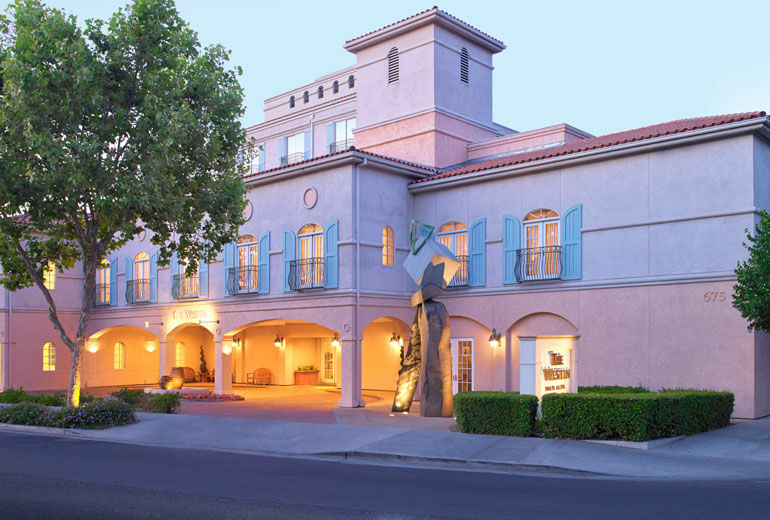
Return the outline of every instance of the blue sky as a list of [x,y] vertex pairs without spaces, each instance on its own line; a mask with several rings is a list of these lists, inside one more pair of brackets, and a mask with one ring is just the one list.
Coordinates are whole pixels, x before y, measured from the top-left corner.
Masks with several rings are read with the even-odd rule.
[[[520,131],[565,122],[597,135],[688,117],[770,109],[770,57],[765,26],[770,16],[770,1],[656,1],[521,1],[445,0],[438,7],[505,42],[508,48],[494,58],[494,120]],[[244,125],[262,122],[262,100],[354,63],[354,56],[341,47],[345,41],[433,6],[435,1],[420,3],[402,0],[376,1],[305,1],[277,2],[234,0],[177,0],[177,7],[205,44],[220,43],[232,50],[232,63],[243,67],[242,84],[245,90],[247,109]],[[82,18],[105,18],[128,0],[48,0],[49,5],[63,7]]]

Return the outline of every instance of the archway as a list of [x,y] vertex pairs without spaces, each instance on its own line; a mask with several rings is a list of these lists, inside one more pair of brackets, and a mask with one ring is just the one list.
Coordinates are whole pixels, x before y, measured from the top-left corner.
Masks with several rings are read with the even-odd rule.
[[82,369],[82,379],[84,388],[102,386],[125,386],[157,383],[159,374],[158,337],[145,329],[128,325],[119,325],[105,328],[91,334],[87,340]]
[[183,367],[195,374],[195,378],[201,381],[207,381],[213,378],[217,371],[214,341],[214,334],[206,327],[197,323],[183,323],[177,325],[166,334],[164,349],[161,354],[164,358],[164,374],[169,375],[173,367]]
[[388,316],[384,316],[373,320],[364,328],[362,344],[362,390],[376,390],[395,391],[401,362],[401,347],[409,342],[411,333],[410,327],[399,318]]

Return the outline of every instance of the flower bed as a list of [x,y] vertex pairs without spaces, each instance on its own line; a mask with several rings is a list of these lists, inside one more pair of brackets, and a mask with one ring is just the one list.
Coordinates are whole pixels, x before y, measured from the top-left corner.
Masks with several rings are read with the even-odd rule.
[[12,424],[64,428],[103,429],[111,427],[131,424],[136,422],[136,418],[131,407],[125,403],[113,398],[104,399],[83,405],[78,408],[66,408],[50,407],[35,403],[25,402],[8,405],[0,409],[0,422]]
[[245,399],[243,397],[236,394],[215,394],[180,394],[179,397],[181,400],[190,401],[240,401]]

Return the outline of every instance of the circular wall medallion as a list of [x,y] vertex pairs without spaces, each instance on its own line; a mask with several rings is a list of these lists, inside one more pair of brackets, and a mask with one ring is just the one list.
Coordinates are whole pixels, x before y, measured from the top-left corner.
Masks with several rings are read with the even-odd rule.
[[253,207],[251,202],[247,200],[247,203],[243,210],[242,215],[245,221],[248,221],[251,217],[253,213]]
[[316,205],[318,196],[316,188],[312,187],[306,189],[303,195],[303,200],[304,206],[308,209],[312,209]]
[[143,241],[144,240],[146,235],[146,231],[145,230],[141,230],[138,234],[138,239],[139,241]]

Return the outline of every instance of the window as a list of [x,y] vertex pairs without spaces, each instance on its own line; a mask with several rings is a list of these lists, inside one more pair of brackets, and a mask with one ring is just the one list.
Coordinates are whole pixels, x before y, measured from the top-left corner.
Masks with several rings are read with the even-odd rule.
[[294,108],[295,106],[295,96],[291,95],[289,99],[289,108]]
[[174,283],[175,287],[172,288],[174,294],[174,298],[194,298],[198,296],[199,288],[199,277],[196,269],[192,275],[186,274],[187,261],[178,261],[178,269],[177,276],[175,276]]
[[114,370],[121,370],[126,368],[125,359],[125,346],[122,342],[117,342],[114,346]]
[[332,88],[332,92],[333,94],[337,94],[339,91],[339,81],[335,80],[333,83]]
[[525,250],[523,255],[524,265],[523,280],[558,277],[560,273],[560,247],[559,216],[557,212],[549,209],[539,209],[529,213],[524,219],[524,236]]
[[56,351],[55,347],[52,342],[48,342],[43,345],[43,370],[44,372],[56,370]]
[[387,56],[388,62],[388,83],[393,83],[398,81],[399,77],[399,59],[398,50],[396,47],[392,47],[389,51]]
[[175,350],[175,366],[180,367],[185,366],[185,344],[182,342],[177,342]]
[[389,226],[384,226],[382,233],[382,265],[387,266],[393,266],[394,262],[394,244],[393,229]]
[[308,103],[309,101],[309,92],[307,91],[306,90],[303,94],[303,103]]
[[134,260],[134,278],[133,282],[134,286],[134,301],[149,301],[150,296],[149,291],[149,270],[150,266],[149,255],[146,253],[142,252],[137,254]]
[[250,150],[249,165],[249,173],[258,173],[264,169],[265,160],[265,143],[263,142],[256,146]]
[[100,305],[106,305],[110,304],[110,271],[111,267],[109,261],[104,260],[98,269],[96,274],[95,299],[95,304]]
[[323,98],[324,94],[324,91],[323,86],[319,86],[317,90],[317,95],[318,99],[319,99]]
[[460,54],[460,80],[468,85],[469,82],[469,54],[467,48],[463,47]]
[[324,279],[323,277],[324,243],[323,228],[315,224],[307,224],[300,229],[298,235],[298,245],[300,261],[299,270],[300,285],[303,287],[318,287],[323,286]]
[[352,89],[355,85],[355,80],[354,75],[350,75],[348,78],[348,87]]
[[329,153],[333,153],[346,150],[353,146],[354,146],[353,134],[356,124],[356,118],[345,120],[334,123],[334,142],[329,145]]
[[305,160],[305,140],[304,133],[298,133],[300,134],[293,135],[286,138],[286,150],[287,154],[285,160],[285,164],[291,164]]
[[460,267],[454,277],[450,282],[449,286],[467,286],[469,281],[468,258],[468,233],[467,228],[464,224],[455,221],[446,223],[439,228],[437,235],[439,242],[448,248],[457,257],[460,262]]
[[248,234],[240,237],[237,243],[237,287],[235,292],[239,293],[257,291],[258,287],[258,242],[255,236]]
[[48,262],[47,266],[43,269],[43,284],[46,289],[51,290],[55,289],[56,283],[56,267],[52,262]]

